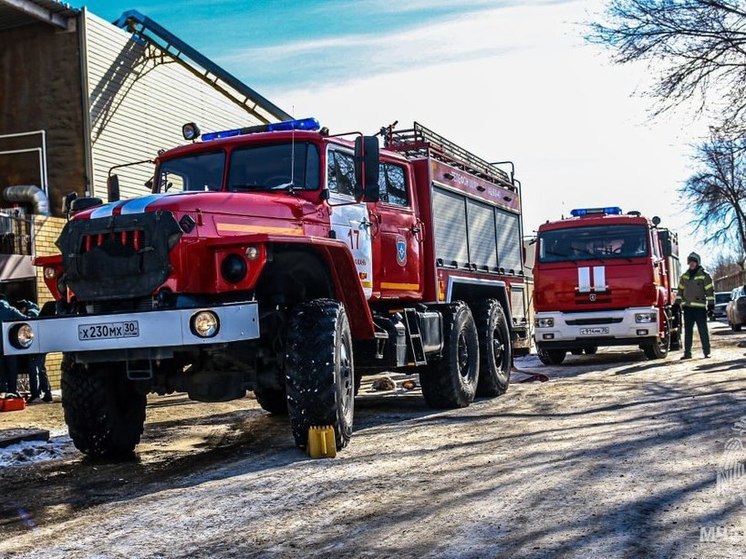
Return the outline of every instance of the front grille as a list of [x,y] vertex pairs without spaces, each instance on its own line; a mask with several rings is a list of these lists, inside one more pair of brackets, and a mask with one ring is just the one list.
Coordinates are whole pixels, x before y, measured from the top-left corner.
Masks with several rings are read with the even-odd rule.
[[89,252],[95,248],[103,247],[107,244],[115,244],[121,247],[135,252],[140,250],[143,246],[144,231],[138,230],[123,231],[115,233],[101,234],[92,234],[84,235],[81,240],[80,254],[84,254]]
[[74,219],[67,223],[57,243],[62,253],[67,285],[83,303],[133,301],[151,297],[155,290],[167,280],[171,267],[169,252],[178,242],[182,232],[172,213],[164,210],[150,213],[118,215],[94,219]]
[[623,318],[605,318],[596,318],[580,319],[566,320],[566,324],[575,326],[596,325],[617,324],[622,322]]

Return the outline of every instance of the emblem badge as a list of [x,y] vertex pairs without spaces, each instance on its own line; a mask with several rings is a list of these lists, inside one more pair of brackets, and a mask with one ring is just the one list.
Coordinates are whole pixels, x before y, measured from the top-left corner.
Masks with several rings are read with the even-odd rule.
[[407,262],[407,244],[405,238],[397,235],[396,242],[396,254],[397,262],[400,266],[404,267]]
[[596,295],[595,293],[591,293],[589,296],[589,300],[592,302],[595,302],[596,300]]

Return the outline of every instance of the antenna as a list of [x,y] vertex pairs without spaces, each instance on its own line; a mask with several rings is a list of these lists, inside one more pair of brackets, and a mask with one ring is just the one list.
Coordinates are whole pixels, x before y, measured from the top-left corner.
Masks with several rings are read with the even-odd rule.
[[[291,134],[291,158],[290,181],[287,183],[281,184],[274,187],[270,190],[278,190],[286,188],[292,193],[294,185],[295,152],[295,129],[293,126]],[[295,117],[294,104],[291,108],[293,120]]]

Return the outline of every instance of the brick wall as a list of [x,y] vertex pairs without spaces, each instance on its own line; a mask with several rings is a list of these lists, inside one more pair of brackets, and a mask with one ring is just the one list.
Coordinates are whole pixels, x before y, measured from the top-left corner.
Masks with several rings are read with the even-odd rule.
[[[48,256],[60,253],[55,244],[65,224],[65,219],[61,218],[41,216],[34,216],[34,255],[39,256]],[[59,389],[60,383],[60,372],[61,354],[55,353],[47,355],[46,365],[50,380],[53,389]],[[44,281],[42,268],[37,268],[37,292],[38,302],[40,306],[49,301],[54,300]]]

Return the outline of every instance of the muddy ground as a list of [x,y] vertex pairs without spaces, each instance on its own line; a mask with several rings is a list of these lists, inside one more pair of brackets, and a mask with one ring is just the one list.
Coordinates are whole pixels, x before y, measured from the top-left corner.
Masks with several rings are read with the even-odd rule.
[[[294,448],[286,420],[266,415],[252,399],[217,405],[195,404],[180,396],[151,398],[144,440],[134,461],[115,464],[96,463],[79,456],[64,435],[60,404],[37,405],[22,412],[0,414],[0,429],[33,425],[52,429],[54,443],[49,453],[26,464],[22,453],[0,470],[0,557],[78,558],[307,557],[743,557],[746,550],[746,458],[740,441],[746,438],[746,378],[746,334],[732,334],[721,324],[713,325],[714,357],[681,362],[675,352],[665,361],[646,361],[638,351],[602,351],[597,356],[570,357],[562,367],[542,367],[534,356],[516,361],[520,370],[548,373],[549,382],[513,383],[506,395],[461,410],[434,412],[426,407],[418,392],[373,393],[368,382],[356,402],[356,428],[351,445],[334,460],[310,460]],[[528,377],[516,372],[514,382]]]

